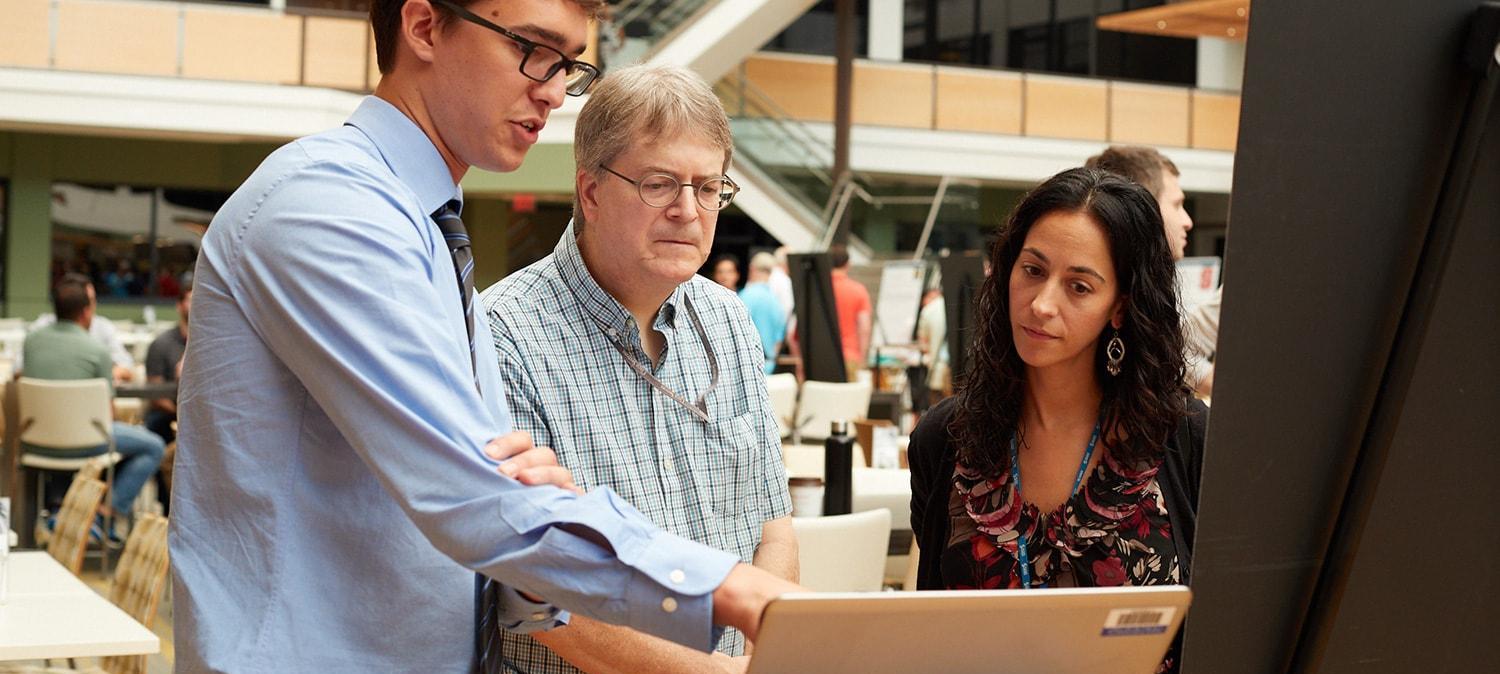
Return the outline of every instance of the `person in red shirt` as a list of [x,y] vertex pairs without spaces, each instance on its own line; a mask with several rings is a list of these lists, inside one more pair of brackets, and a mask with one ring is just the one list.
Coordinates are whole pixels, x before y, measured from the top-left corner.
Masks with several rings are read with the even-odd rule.
[[872,326],[872,306],[868,290],[862,283],[849,277],[850,258],[846,246],[834,245],[829,250],[832,266],[831,281],[838,317],[839,329],[848,380],[854,381],[858,372],[864,365],[869,346]]

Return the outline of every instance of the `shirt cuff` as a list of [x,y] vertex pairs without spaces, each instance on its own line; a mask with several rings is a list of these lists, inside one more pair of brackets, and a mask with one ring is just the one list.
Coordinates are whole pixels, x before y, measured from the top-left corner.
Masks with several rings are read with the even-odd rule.
[[549,603],[543,602],[534,602],[521,595],[519,591],[507,585],[502,584],[497,596],[498,608],[496,615],[496,623],[504,630],[520,634],[527,634],[544,631],[565,625],[570,621],[570,614]]
[[712,652],[724,629],[713,625],[713,591],[721,585],[740,560],[736,555],[718,550],[707,550],[701,545],[669,533],[659,532],[642,551],[632,565],[639,571],[625,589],[623,598],[634,629],[706,652]]

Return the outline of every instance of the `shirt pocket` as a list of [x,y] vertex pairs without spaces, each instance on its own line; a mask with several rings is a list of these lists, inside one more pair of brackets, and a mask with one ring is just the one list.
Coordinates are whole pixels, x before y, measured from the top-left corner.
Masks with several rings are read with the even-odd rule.
[[763,476],[758,475],[757,468],[761,462],[761,449],[753,429],[754,412],[713,421],[709,433],[704,469],[700,474],[707,476],[707,481],[700,486],[706,491],[713,517],[722,523],[722,527],[751,526],[758,528],[753,538],[758,539],[762,494],[761,483]]

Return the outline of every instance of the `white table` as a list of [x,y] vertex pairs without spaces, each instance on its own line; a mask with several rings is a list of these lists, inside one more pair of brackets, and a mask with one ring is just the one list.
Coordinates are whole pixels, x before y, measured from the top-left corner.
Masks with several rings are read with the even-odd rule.
[[156,635],[88,587],[43,551],[11,552],[8,572],[9,590],[5,603],[0,605],[0,660],[24,660],[157,653],[160,649],[160,641]]
[[[851,499],[854,513],[883,507],[889,509],[892,515],[892,530],[910,530],[910,471],[906,469],[877,469],[863,467],[863,455],[856,446],[856,456],[852,476],[853,480]],[[824,450],[822,446],[789,444],[783,447],[788,477],[824,477]]]

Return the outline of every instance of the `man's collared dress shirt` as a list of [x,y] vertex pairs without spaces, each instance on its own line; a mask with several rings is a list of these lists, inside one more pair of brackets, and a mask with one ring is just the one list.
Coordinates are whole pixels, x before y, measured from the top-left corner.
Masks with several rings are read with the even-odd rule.
[[[634,319],[624,307],[600,287],[586,269],[570,225],[551,255],[499,282],[481,295],[480,304],[488,317],[516,429],[530,432],[538,445],[553,447],[561,464],[571,469],[578,485],[590,490],[605,486],[613,488],[665,530],[734,554],[742,562],[751,563],[765,522],[791,513],[779,434],[765,390],[761,341],[736,295],[698,275],[678,287],[661,307],[653,327],[665,337],[665,348],[655,368],[642,347]],[[507,659],[529,674],[578,671],[526,635],[506,634],[503,647]],[[610,342],[614,340],[664,385],[692,404],[709,388],[712,379],[709,356],[688,309],[689,302],[700,320],[721,375],[706,398],[707,423],[646,381]],[[745,639],[737,630],[726,630],[717,650],[734,656],[743,653]]]
[[[517,627],[551,626],[551,607],[521,604],[514,591],[523,589],[583,615],[626,625],[707,651],[713,642],[711,595],[739,558],[660,531],[615,493],[599,489],[582,498],[553,487],[525,487],[500,475],[481,447],[511,428],[491,341],[478,339],[474,369],[452,258],[430,213],[460,195],[441,156],[425,134],[396,108],[374,97],[365,99],[344,127],[293,142],[275,151],[219,211],[203,240],[195,277],[192,337],[184,365],[171,537],[178,672],[453,672],[468,671],[475,656],[475,570],[507,583]],[[584,541],[578,531],[592,530],[611,545],[608,550]]]

